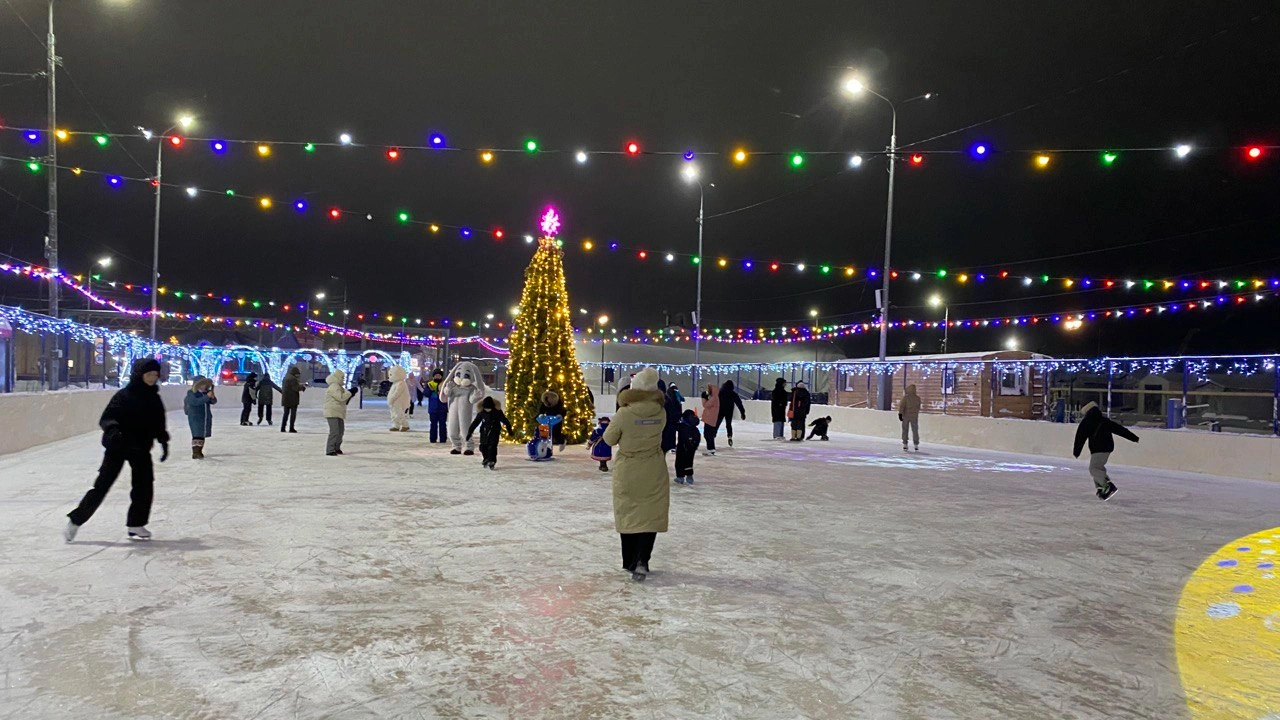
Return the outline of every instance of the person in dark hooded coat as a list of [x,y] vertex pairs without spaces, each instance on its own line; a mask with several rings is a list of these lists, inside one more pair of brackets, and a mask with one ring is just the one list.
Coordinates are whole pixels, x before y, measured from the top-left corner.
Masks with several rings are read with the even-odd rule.
[[257,374],[251,371],[245,378],[242,394],[242,405],[243,407],[240,419],[240,426],[248,426],[252,407],[256,401],[257,391]]
[[298,366],[294,365],[287,370],[281,389],[283,414],[281,428],[282,433],[286,432],[295,433],[294,425],[296,424],[297,410],[300,404],[300,394],[306,390],[306,386],[301,379],[301,372]]
[[786,415],[790,399],[789,395],[786,389],[786,380],[782,378],[777,378],[770,397],[771,409],[771,419],[773,426],[773,440],[784,440],[784,428],[787,419]]
[[[745,422],[745,408],[741,399],[735,388],[733,381],[729,380],[722,384],[719,392],[720,410],[720,420],[725,424],[727,443],[729,447],[733,447],[733,436],[732,419],[735,406],[741,417]],[[716,422],[718,428],[720,422]]]
[[265,411],[265,418],[268,425],[272,425],[273,391],[281,391],[282,389],[271,378],[269,374],[265,370],[257,384],[258,424],[262,423]]
[[1078,458],[1087,443],[1090,452],[1089,471],[1095,483],[1097,497],[1102,500],[1108,500],[1118,490],[1111,481],[1105,465],[1115,448],[1114,434],[1136,443],[1140,441],[1138,436],[1121,425],[1106,417],[1096,403],[1090,402],[1084,406],[1083,417],[1077,429],[1073,449],[1073,455]]
[[118,477],[126,462],[130,465],[132,477],[131,501],[126,521],[129,540],[147,541],[152,537],[147,527],[153,497],[154,473],[150,451],[156,441],[163,447],[160,462],[166,461],[169,453],[164,406],[157,385],[161,369],[160,363],[153,358],[143,358],[134,363],[128,384],[112,396],[99,421],[103,434],[101,442],[106,451],[93,487],[86,493],[76,508],[68,514],[69,523],[64,530],[64,538],[68,543],[73,541],[79,528],[91,518]]
[[661,449],[665,452],[675,451],[677,444],[678,426],[681,420],[682,410],[681,396],[673,386],[667,386],[661,379],[657,385],[664,395],[664,410],[666,419],[661,438]]

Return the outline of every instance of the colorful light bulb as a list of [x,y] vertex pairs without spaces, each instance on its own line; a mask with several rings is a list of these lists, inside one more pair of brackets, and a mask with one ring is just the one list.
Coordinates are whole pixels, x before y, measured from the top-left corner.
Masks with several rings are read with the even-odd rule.
[[270,146],[264,143],[258,144],[256,149],[259,156],[262,157],[266,157],[271,154],[271,150]]
[[386,150],[386,155],[388,159],[394,161],[399,159],[400,153],[400,149],[393,147]]
[[169,143],[174,147],[181,147],[184,141],[182,137],[175,135],[168,138]]
[[105,147],[109,142],[109,138],[105,135],[95,135],[95,143],[101,147]]
[[627,143],[625,147],[627,154],[634,156],[640,154],[640,147],[637,142],[632,141]]
[[524,146],[527,152],[532,153],[536,153],[539,147],[537,141],[531,138],[526,140]]

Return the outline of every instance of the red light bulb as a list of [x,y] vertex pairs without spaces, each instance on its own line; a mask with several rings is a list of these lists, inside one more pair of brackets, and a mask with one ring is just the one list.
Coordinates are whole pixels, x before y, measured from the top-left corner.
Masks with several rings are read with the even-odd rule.
[[631,155],[635,155],[639,154],[640,150],[638,143],[634,142],[629,142],[626,146],[626,152]]
[[336,220],[340,218],[341,214],[341,210],[337,207],[330,209],[329,214],[331,218]]
[[1263,151],[1261,147],[1257,146],[1250,146],[1246,151],[1246,156],[1251,160],[1256,160],[1261,158]]
[[505,234],[502,229],[498,228],[493,231],[493,234],[496,239],[500,240],[504,238]]
[[393,160],[397,160],[400,155],[400,152],[398,148],[389,148],[386,153],[388,159]]
[[169,139],[170,144],[175,147],[180,147],[184,141],[182,137],[178,136],[171,136]]
[[924,160],[924,156],[920,154],[913,154],[910,158],[910,162],[913,164],[918,165],[922,164]]
[[647,258],[647,252],[643,250],[642,250],[638,252],[638,257],[643,260]]

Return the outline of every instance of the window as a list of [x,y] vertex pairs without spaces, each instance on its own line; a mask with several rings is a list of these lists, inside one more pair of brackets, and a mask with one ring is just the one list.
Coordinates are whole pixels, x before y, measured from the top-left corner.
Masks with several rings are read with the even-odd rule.
[[942,378],[941,390],[943,395],[947,395],[954,394],[956,389],[956,372],[954,368],[944,368]]
[[1022,396],[1027,394],[1027,377],[1030,371],[1029,368],[1015,368],[1013,369],[1002,369],[1000,372],[1000,389],[999,394],[1003,396]]

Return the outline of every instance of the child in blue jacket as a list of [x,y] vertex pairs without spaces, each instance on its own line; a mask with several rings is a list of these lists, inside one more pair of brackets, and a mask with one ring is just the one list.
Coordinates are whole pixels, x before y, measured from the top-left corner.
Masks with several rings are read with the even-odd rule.
[[598,427],[589,436],[588,443],[591,453],[591,458],[599,462],[599,469],[603,472],[609,472],[608,462],[612,459],[612,447],[603,441],[603,436],[610,423],[610,418],[601,416]]

